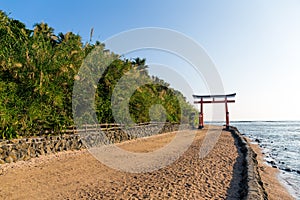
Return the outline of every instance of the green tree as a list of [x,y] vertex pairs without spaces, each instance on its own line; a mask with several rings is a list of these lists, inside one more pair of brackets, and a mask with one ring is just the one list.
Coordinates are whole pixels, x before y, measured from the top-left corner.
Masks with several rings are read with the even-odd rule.
[[[102,52],[106,51],[104,44],[98,41],[94,44],[88,43],[83,44],[81,37],[71,32],[55,34],[54,29],[46,23],[36,23],[32,30],[26,28],[23,23],[7,16],[4,12],[0,10],[0,119],[0,138],[10,139],[21,136],[29,136],[42,133],[48,130],[57,133],[69,126],[74,124],[72,114],[72,98],[74,81],[84,60],[96,49]],[[112,53],[107,56],[114,61],[107,67],[102,77],[98,77],[94,71],[90,71],[90,78],[94,80],[100,78],[99,82],[96,86],[95,104],[96,114],[100,123],[106,122],[111,123],[115,121],[113,114],[111,97],[114,93],[123,106],[115,112],[126,122],[131,121],[124,115],[129,104],[129,113],[134,122],[147,122],[151,120],[150,113],[156,119],[161,119],[160,108],[154,106],[159,103],[164,107],[167,121],[172,122],[179,122],[183,116],[187,116],[195,111],[192,106],[188,104],[181,93],[173,89],[169,88],[169,84],[158,78],[149,76],[145,59],[137,58],[131,60],[123,59]],[[124,101],[126,91],[133,89],[133,93],[128,102]],[[89,118],[89,110],[79,110],[83,117]],[[120,80],[125,77],[128,84],[118,85]],[[133,88],[134,85],[142,85],[141,87]],[[121,87],[121,90],[115,90],[116,86]],[[95,60],[95,65],[100,64]],[[191,120],[186,117],[185,121]]]

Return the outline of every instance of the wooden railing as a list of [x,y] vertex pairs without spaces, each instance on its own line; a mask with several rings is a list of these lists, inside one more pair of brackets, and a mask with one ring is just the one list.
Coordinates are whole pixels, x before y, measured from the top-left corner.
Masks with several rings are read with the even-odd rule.
[[[105,131],[118,130],[122,128],[146,126],[153,126],[169,124],[169,125],[173,124],[174,125],[179,123],[161,122],[148,122],[144,123],[139,123],[132,126],[130,126],[123,124],[113,123],[95,124],[83,124],[79,130],[76,126],[71,126],[59,131],[60,134],[72,134],[88,132],[97,131]],[[53,131],[48,130],[44,131],[44,134],[52,134],[55,132]]]

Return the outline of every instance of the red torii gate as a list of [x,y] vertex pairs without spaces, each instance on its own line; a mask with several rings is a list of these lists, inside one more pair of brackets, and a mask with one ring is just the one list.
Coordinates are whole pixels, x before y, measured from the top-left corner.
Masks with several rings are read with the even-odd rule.
[[[228,107],[227,103],[233,103],[236,101],[234,100],[228,100],[228,98],[231,98],[236,96],[236,93],[232,93],[234,94],[220,95],[193,95],[194,98],[200,98],[200,101],[194,101],[194,103],[200,103],[199,123],[199,127],[197,128],[202,129],[204,126],[204,121],[203,108],[203,104],[206,103],[225,103],[226,117],[226,129],[230,128],[229,127],[229,114]],[[221,100],[214,100],[218,98],[224,98]],[[202,99],[211,99],[209,100],[205,100],[205,101]]]

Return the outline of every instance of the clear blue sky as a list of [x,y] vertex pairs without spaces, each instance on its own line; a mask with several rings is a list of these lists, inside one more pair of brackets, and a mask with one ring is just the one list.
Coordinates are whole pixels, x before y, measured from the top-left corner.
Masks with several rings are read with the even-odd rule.
[[[98,1],[54,0],[50,1],[30,0],[26,1],[4,0],[0,3],[0,9],[26,24],[28,28],[32,28],[35,23],[44,21],[54,28],[56,32],[63,32],[72,31],[81,35],[84,41],[88,41],[91,28],[94,27],[94,33],[93,40],[102,41],[120,32],[134,28],[151,27],[159,27],[172,29],[181,32],[198,42],[207,52],[214,62],[222,78],[226,92],[237,92],[236,103],[229,106],[233,120],[300,120],[300,5],[300,0],[259,0],[245,1],[239,0],[215,1],[181,1],[163,0],[141,1],[137,0],[119,1],[112,0],[108,1]],[[191,86],[198,92],[206,92],[201,87],[201,83]],[[152,63],[151,57],[147,60]],[[193,83],[197,81],[191,78]],[[182,68],[182,72],[186,71]]]

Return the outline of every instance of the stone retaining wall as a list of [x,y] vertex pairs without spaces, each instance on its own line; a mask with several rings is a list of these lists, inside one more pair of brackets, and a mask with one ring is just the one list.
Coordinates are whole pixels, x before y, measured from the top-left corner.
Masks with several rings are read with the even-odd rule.
[[17,139],[6,141],[2,141],[0,144],[0,164],[15,162],[21,160],[27,161],[31,158],[37,157],[41,155],[45,155],[63,151],[68,150],[78,150],[84,147],[82,142],[78,134],[73,134],[69,135],[63,134],[65,135],[53,136],[47,136],[36,138]]
[[[77,150],[92,146],[105,144],[110,143],[116,143],[128,140],[157,134],[161,133],[170,132],[178,130],[179,126],[178,124],[167,124],[163,125],[151,124],[140,126],[136,126],[124,129],[116,127],[104,132],[108,140],[104,140],[98,132],[89,132],[77,134],[63,134],[56,136],[44,136],[33,138],[26,138],[10,140],[0,141],[0,164],[9,163],[18,161],[22,160],[26,160],[43,155],[51,154],[63,151],[72,150]],[[189,125],[183,125],[182,128],[189,128]]]
[[[93,147],[99,146],[107,144],[117,143],[128,140],[145,137],[157,134],[169,132],[176,131],[179,129],[179,125],[177,124],[147,124],[149,125],[138,126],[118,128],[115,128],[111,130],[106,131],[102,131],[102,133],[100,133],[96,131],[89,131],[80,133],[83,142],[88,148]],[[186,129],[191,128],[187,125],[180,125],[180,130],[181,129]],[[103,134],[105,134],[105,137],[103,137]]]
[[242,180],[240,184],[241,187],[240,192],[240,199],[249,200],[267,200],[268,196],[263,186],[263,181],[262,183],[261,178],[258,169],[258,163],[256,158],[257,156],[255,152],[254,152],[245,138],[239,133],[238,129],[234,127],[230,127],[230,131],[234,137],[237,141],[239,147],[244,160],[243,167],[244,165],[244,171],[241,172],[242,176]]

